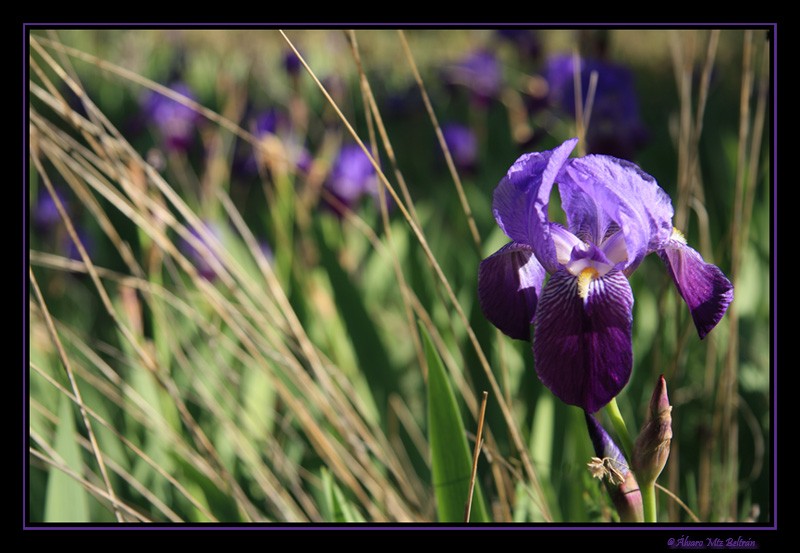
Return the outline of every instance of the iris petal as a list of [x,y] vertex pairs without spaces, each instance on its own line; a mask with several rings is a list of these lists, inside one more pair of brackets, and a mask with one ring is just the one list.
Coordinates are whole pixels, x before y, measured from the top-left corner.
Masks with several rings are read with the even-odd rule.
[[581,247],[584,243],[569,231],[557,223],[550,223],[550,235],[553,240],[559,265],[566,266],[572,257],[572,253],[576,246]]
[[582,229],[591,230],[595,242],[599,244],[612,221],[619,226],[624,237],[627,253],[627,261],[624,265],[626,274],[630,274],[648,253],[663,248],[671,236],[673,210],[669,196],[659,187],[654,178],[632,163],[608,156],[590,155],[569,160],[558,177],[559,188],[571,231],[575,233]]
[[596,412],[620,392],[630,377],[632,366],[632,350],[631,335],[633,296],[627,280],[621,272],[613,271],[590,283],[586,300],[580,297],[578,291],[578,279],[566,271],[562,270],[552,276],[542,291],[536,311],[533,348],[536,370],[542,382],[565,403],[578,406],[591,413]]
[[596,455],[601,458],[611,458],[615,464],[615,467],[624,475],[629,472],[628,462],[620,449],[600,423],[591,415],[586,412],[585,417],[590,438]]
[[478,290],[480,306],[486,318],[507,335],[515,339],[530,340],[531,328],[545,274],[544,268],[540,265],[529,246],[513,242],[508,244],[480,263],[478,278]]
[[644,516],[642,495],[635,477],[621,451],[599,422],[591,415],[586,412],[585,416],[590,437],[597,456],[605,460],[610,466],[623,480],[620,484],[614,485],[607,481],[607,488],[622,522],[644,522]]
[[532,153],[521,156],[512,166],[496,188],[493,199],[493,211],[498,224],[508,237],[516,242],[528,244],[532,247],[540,263],[551,273],[559,269],[556,249],[550,234],[550,225],[548,221],[548,208],[550,193],[556,177],[577,143],[577,139],[570,139],[555,149],[540,153]]
[[724,315],[733,297],[733,286],[718,267],[704,261],[699,253],[681,241],[673,239],[669,241],[667,247],[658,252],[667,267],[680,294],[689,308],[700,338],[704,338],[716,325]]

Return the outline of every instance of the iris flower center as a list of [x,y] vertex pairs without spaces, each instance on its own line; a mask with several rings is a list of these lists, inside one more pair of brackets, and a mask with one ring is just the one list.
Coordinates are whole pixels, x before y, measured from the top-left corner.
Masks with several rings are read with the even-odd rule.
[[687,241],[683,233],[678,229],[674,227],[670,238],[673,240],[677,241],[684,245],[687,245]]
[[578,294],[583,300],[587,299],[591,282],[600,277],[599,272],[595,268],[590,266],[583,269],[578,276]]

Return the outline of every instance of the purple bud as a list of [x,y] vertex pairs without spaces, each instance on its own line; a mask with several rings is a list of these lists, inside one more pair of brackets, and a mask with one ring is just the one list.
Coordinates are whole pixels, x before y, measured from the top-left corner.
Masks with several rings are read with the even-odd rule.
[[636,440],[633,455],[633,468],[640,481],[647,484],[653,483],[661,473],[668,460],[672,436],[671,415],[672,407],[669,403],[667,392],[666,382],[662,374],[658,380],[650,402],[648,419]]
[[626,460],[620,449],[598,421],[591,414],[585,413],[587,426],[597,457],[592,459],[588,466],[593,476],[605,480],[606,487],[622,522],[644,522],[644,516],[642,496],[635,475],[629,468]]
[[296,76],[299,72],[302,65],[301,64],[300,59],[293,50],[289,50],[285,52],[283,60],[284,69],[286,70],[288,74],[292,76]]

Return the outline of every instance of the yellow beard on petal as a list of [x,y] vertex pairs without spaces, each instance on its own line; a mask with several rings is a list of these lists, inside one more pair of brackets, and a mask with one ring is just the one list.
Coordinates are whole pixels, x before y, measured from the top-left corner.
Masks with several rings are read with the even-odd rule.
[[598,271],[593,267],[585,267],[578,276],[578,284],[577,282],[579,296],[584,300],[588,298],[589,287],[592,281],[599,277]]
[[675,240],[685,245],[687,244],[687,241],[684,235],[681,231],[674,227],[673,228],[673,230],[670,239]]

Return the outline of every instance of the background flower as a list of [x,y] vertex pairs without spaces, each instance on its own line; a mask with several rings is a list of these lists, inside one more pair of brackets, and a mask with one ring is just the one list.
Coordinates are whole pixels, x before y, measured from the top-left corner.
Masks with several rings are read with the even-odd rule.
[[[587,152],[607,154],[624,159],[634,159],[636,154],[646,144],[648,133],[640,117],[639,105],[632,72],[625,66],[602,60],[589,60],[580,58],[578,67],[582,102],[586,105],[592,73],[597,72],[597,82],[592,104],[590,121],[587,131]],[[549,86],[549,102],[574,118],[576,114],[574,76],[576,69],[574,56],[567,54],[559,54],[549,58],[546,65],[545,77]]]
[[[42,187],[39,191],[33,215],[33,223],[38,232],[42,234],[46,234],[52,231],[62,221],[54,199],[46,189]],[[65,209],[69,212],[69,203],[66,196],[62,190],[56,188],[55,192]]]
[[[194,110],[188,106],[156,91],[151,91],[145,98],[143,102],[143,112],[148,121],[157,128],[165,148],[172,151],[185,151],[191,146],[197,122],[200,120],[200,115]],[[178,82],[170,86],[172,90],[192,100],[196,99],[190,88],[184,83]]]
[[474,132],[467,126],[456,123],[449,123],[442,126],[442,133],[455,165],[457,169],[466,172],[472,171],[476,168],[478,160],[478,141]]
[[203,223],[203,232],[193,227],[189,227],[189,231],[193,238],[200,242],[200,247],[195,246],[190,240],[181,238],[179,242],[179,249],[194,265],[199,275],[209,281],[213,281],[218,277],[211,260],[214,255],[214,246],[208,241],[207,236],[210,235],[215,241],[220,241],[222,236],[219,226],[215,223],[207,221]]
[[487,104],[498,96],[503,85],[503,75],[502,68],[496,56],[490,51],[481,49],[471,53],[460,60],[446,66],[443,71],[445,82],[454,85],[466,87],[472,94],[473,98],[481,105]]
[[[360,200],[366,196],[372,197],[377,202],[379,195],[378,189],[379,183],[377,174],[369,159],[358,144],[347,144],[341,148],[332,166],[331,171],[325,182],[325,187],[341,202],[350,209],[354,209]],[[334,206],[330,206],[337,212],[340,211]],[[387,192],[387,203],[389,202]]]

